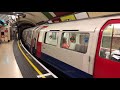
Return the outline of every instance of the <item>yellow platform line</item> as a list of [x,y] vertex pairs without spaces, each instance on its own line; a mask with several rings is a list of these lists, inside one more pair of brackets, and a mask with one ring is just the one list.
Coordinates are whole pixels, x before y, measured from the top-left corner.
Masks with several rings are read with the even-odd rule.
[[42,78],[47,78],[44,76],[43,75],[39,70],[30,60],[25,54],[22,50],[20,46],[19,41],[17,42],[18,44],[18,46],[21,52],[26,59],[35,70],[38,74],[42,76]]

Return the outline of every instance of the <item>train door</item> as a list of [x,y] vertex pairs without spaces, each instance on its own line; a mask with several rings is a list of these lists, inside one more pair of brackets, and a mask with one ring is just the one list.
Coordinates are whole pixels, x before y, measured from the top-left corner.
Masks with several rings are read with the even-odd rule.
[[33,53],[33,49],[34,41],[34,30],[31,30],[31,37],[30,42],[31,40],[30,49],[31,53]]
[[27,45],[27,41],[28,35],[28,31],[25,31],[26,35],[25,33],[25,45]]
[[117,19],[113,20],[109,20],[105,25],[104,24],[100,31],[98,41],[96,55],[95,60],[94,73],[94,77],[97,78],[120,78],[120,19],[115,20]]
[[[35,32],[35,39],[34,37],[35,41],[34,43],[36,44],[34,44],[35,48],[35,56],[37,56],[37,45],[39,37],[40,31],[39,33],[39,28],[37,28]],[[39,45],[39,44],[38,43],[38,45]]]
[[44,33],[45,32],[39,30],[49,27],[47,26],[43,26],[39,28],[38,28],[36,32],[36,56],[39,58],[41,58],[41,53],[42,41]]
[[35,41],[36,39],[35,44],[35,52],[37,49],[37,44],[39,35],[38,30],[38,28],[35,33]]
[[32,51],[31,51],[33,54],[34,56],[36,52],[35,48],[36,40],[36,36],[35,38],[36,34],[36,30],[37,29],[33,30],[32,40],[31,41],[31,47]]
[[28,29],[26,37],[26,45],[29,50],[29,41],[30,31]]
[[37,39],[37,44],[36,48],[37,48],[36,52],[36,56],[39,58],[41,58],[41,51],[43,44],[42,46],[42,42],[44,35],[43,37],[44,33],[45,32],[39,31],[38,30],[37,36],[38,34]]
[[32,36],[33,34],[32,27],[29,31],[28,42],[29,49],[31,52],[31,46]]
[[40,58],[39,54],[40,52],[40,48],[38,48],[39,46],[39,42],[38,41],[39,37],[39,33],[37,31],[36,36],[36,40],[37,38],[36,43],[36,55],[39,59]]

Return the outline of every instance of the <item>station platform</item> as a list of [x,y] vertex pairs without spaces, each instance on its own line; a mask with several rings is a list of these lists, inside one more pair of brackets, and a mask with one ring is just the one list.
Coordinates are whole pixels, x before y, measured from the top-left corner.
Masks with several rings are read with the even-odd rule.
[[29,53],[23,45],[21,41],[13,40],[7,43],[4,43],[0,44],[0,78],[59,78],[54,74],[41,63],[33,56]]

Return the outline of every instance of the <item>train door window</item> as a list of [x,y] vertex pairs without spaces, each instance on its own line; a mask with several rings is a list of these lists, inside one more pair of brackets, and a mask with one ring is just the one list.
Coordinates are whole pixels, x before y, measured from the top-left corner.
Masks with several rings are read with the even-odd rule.
[[58,36],[58,32],[46,32],[45,41],[46,45],[47,44],[55,45],[56,46],[58,41],[57,34]]
[[104,58],[117,61],[120,61],[120,24],[112,24],[108,26],[103,32],[102,41],[99,54],[100,54],[101,57]]
[[109,58],[110,56],[109,57],[110,53],[110,48],[111,44],[112,36],[113,25],[108,25],[110,26],[107,26],[103,32],[101,45],[99,54],[100,54],[101,57],[105,58]]

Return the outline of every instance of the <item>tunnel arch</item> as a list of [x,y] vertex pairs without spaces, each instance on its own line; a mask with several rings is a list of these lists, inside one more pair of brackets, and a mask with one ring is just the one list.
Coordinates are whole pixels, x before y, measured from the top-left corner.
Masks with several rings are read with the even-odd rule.
[[23,30],[28,28],[35,27],[37,25],[35,23],[28,21],[24,21],[26,20],[22,21],[19,21],[14,24],[17,26],[18,34],[18,39],[21,39],[22,38],[22,34]]

